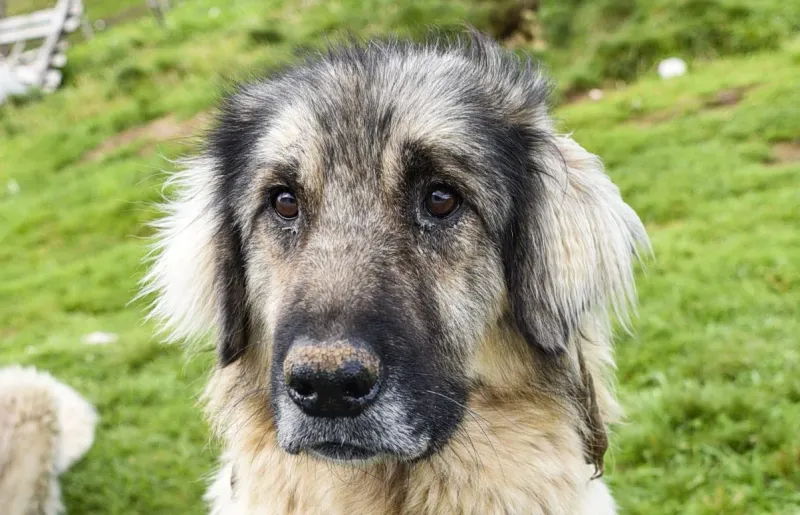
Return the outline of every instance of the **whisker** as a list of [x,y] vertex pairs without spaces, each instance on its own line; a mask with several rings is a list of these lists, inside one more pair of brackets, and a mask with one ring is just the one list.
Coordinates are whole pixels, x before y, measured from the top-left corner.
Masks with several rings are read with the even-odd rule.
[[[492,449],[498,464],[500,465],[501,472],[504,475],[502,464],[496,449],[492,441],[492,440],[479,422],[479,419],[491,427],[491,423],[486,419],[472,409],[467,406],[466,405],[455,400],[446,395],[430,390],[426,390],[427,393],[437,395],[461,407],[472,416],[475,421],[477,426],[481,431]],[[483,465],[482,460],[479,460],[482,467]],[[475,450],[476,454],[477,450]]]

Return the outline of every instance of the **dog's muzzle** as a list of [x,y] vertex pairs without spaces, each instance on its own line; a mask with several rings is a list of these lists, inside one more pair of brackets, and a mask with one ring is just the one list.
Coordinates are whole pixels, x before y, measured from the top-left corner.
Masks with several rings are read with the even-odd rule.
[[[413,460],[425,453],[429,447],[434,416],[442,412],[440,408],[429,414],[416,391],[434,389],[408,380],[408,376],[419,371],[423,381],[436,376],[423,365],[412,366],[417,363],[403,353],[410,347],[399,342],[415,341],[403,328],[399,329],[379,320],[365,325],[369,330],[354,327],[351,334],[339,334],[329,337],[315,335],[326,332],[311,327],[312,336],[305,331],[295,336],[296,327],[279,328],[275,339],[279,344],[279,351],[273,355],[274,362],[271,372],[271,397],[279,447],[290,454],[306,454],[315,458],[342,463],[377,461],[385,459]],[[380,336],[375,336],[375,326],[382,329]]]

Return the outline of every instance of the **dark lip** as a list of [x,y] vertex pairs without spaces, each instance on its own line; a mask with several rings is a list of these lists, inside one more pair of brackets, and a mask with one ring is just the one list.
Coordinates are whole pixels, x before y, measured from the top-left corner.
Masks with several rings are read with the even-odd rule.
[[349,444],[343,443],[327,442],[323,442],[309,447],[308,450],[312,451],[329,459],[342,461],[366,460],[374,457],[380,453],[378,450],[370,449]]

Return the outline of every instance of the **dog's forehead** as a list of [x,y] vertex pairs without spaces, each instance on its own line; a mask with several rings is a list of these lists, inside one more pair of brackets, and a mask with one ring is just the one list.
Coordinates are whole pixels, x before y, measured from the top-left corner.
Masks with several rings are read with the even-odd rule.
[[[367,198],[376,192],[399,199],[408,169],[401,160],[409,148],[435,149],[435,156],[448,158],[458,181],[489,212],[504,204],[503,195],[512,190],[530,152],[549,132],[546,98],[548,84],[533,66],[501,54],[499,49],[484,48],[485,54],[471,54],[463,48],[409,47],[404,50],[386,46],[364,49],[349,56],[327,57],[294,67],[286,73],[253,86],[233,100],[233,120],[249,119],[253,137],[247,148],[247,171],[237,179],[247,200],[239,203],[243,218],[251,218],[265,190],[281,181],[280,170],[289,170],[308,198],[352,202],[353,197]],[[493,216],[492,226],[499,227],[508,208]],[[443,171],[438,159],[434,161],[436,173]]]
[[[385,66],[357,73],[343,67],[330,66],[327,73],[314,75],[310,80],[292,82],[289,100],[278,108],[269,123],[268,129],[258,143],[258,155],[267,160],[284,159],[296,162],[300,181],[308,187],[321,186],[323,182],[353,181],[360,185],[377,179],[390,185],[399,181],[398,162],[405,147],[415,144],[447,149],[455,154],[467,154],[477,147],[481,121],[494,106],[484,102],[461,81],[456,81],[447,70],[435,67],[414,70],[390,61]],[[333,172],[343,168],[348,169],[346,174]]]

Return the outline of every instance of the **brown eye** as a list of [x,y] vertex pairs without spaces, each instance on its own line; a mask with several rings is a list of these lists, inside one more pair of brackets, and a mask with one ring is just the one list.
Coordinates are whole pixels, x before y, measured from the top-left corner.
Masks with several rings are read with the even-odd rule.
[[272,207],[280,217],[289,220],[295,219],[298,215],[299,211],[298,203],[295,195],[290,190],[282,189],[273,195],[272,202]]
[[457,193],[450,187],[443,185],[437,185],[428,190],[424,202],[427,213],[434,217],[442,219],[446,218],[453,214],[460,206],[461,200]]

